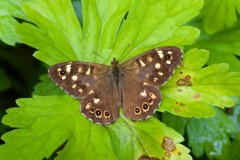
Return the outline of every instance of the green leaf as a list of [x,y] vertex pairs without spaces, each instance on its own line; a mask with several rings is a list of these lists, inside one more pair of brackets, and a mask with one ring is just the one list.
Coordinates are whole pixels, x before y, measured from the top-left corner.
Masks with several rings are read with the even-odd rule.
[[[73,13],[73,9],[69,9],[63,14],[56,14],[60,10],[65,10],[61,4],[66,4],[68,8],[71,8],[68,0],[63,0],[56,2],[54,1],[50,3],[60,3],[50,7],[46,1],[29,2],[24,5],[24,11],[31,21],[36,24],[39,28],[31,24],[24,23],[17,26],[17,31],[22,42],[39,49],[35,54],[35,57],[51,65],[60,62],[70,60],[94,61],[108,63],[115,57],[119,57],[124,52],[119,60],[129,58],[126,54],[133,56],[150,48],[163,45],[182,45],[192,43],[199,34],[198,30],[192,27],[182,25],[198,14],[203,2],[202,0],[190,1],[186,5],[179,1],[165,1],[161,2],[157,0],[152,0],[148,3],[136,1],[125,0],[124,2],[120,1],[83,1],[83,25],[84,31],[82,31],[80,26],[76,21],[76,17]],[[120,22],[129,9],[127,21]],[[103,59],[92,52],[96,52],[104,57]],[[152,10],[157,10],[162,12],[152,12]],[[153,25],[145,25],[151,22]],[[59,21],[64,24],[58,24]],[[136,48],[140,50],[135,52]],[[147,9],[148,13],[144,14]],[[68,16],[64,17],[66,13]],[[136,36],[143,36],[142,38]],[[130,52],[134,54],[127,54]],[[112,52],[111,56],[108,55]]]
[[[189,101],[192,101],[187,99],[189,99],[189,95],[183,95],[187,97],[182,97],[178,98],[180,99],[179,101],[175,101],[176,98],[177,100],[177,97],[171,98],[173,99],[166,97],[168,96],[164,96],[159,111],[163,112],[166,111],[179,116],[186,117],[206,118],[211,117],[215,115],[215,111],[214,110],[210,105],[206,104],[208,101],[207,99],[205,103],[195,101],[193,98],[192,102]],[[194,96],[195,93],[196,95],[196,92],[188,92],[187,90],[181,91],[186,92],[183,94],[190,94]],[[169,91],[170,93],[171,94],[173,93],[173,91]],[[174,96],[172,95],[170,95],[170,96]],[[185,103],[182,102],[186,101],[185,102]]]
[[240,0],[235,0],[235,2],[238,13],[240,13]]
[[[68,96],[52,96],[46,97],[36,96],[33,98],[18,99],[17,103],[21,108],[16,108],[8,109],[7,114],[3,119],[3,123],[15,128],[19,128],[5,134],[1,138],[7,143],[0,146],[0,159],[17,159],[41,159],[44,157],[48,158],[59,146],[63,144],[63,150],[59,152],[57,159],[127,159],[136,159],[142,155],[151,155],[155,157],[166,157],[164,152],[170,152],[172,159],[192,159],[188,154],[189,150],[179,143],[183,141],[183,137],[173,130],[153,118],[150,119],[144,122],[132,122],[121,115],[121,118],[115,123],[106,127],[93,124],[80,113],[79,102]],[[175,150],[171,152],[163,149],[162,146],[164,136],[172,139],[176,148]],[[12,155],[8,155],[10,151]]]
[[[159,159],[163,159],[167,158],[166,155],[167,150],[163,150],[162,145],[164,137],[169,137],[173,138],[174,143],[178,143],[183,141],[183,138],[173,130],[167,127],[163,124],[158,121],[154,118],[149,119],[144,122],[133,122],[123,117],[117,123],[109,127],[109,132],[112,138],[110,139],[112,140],[115,152],[118,155],[119,159],[136,159],[142,155],[153,155],[153,157],[158,157]],[[192,159],[187,153],[190,151],[181,144],[176,144],[176,149],[170,153],[172,159]]]
[[226,27],[230,27],[233,26],[236,21],[237,21],[236,8],[234,1],[230,0],[223,0],[225,1],[219,0],[213,0],[215,1],[209,0],[205,0],[204,6],[202,10],[202,17],[205,30],[209,33],[214,33],[221,30]]
[[205,33],[202,34],[202,40],[200,37],[200,40],[196,43],[201,46],[212,51],[216,52],[216,53],[220,52],[227,53],[225,54],[230,53],[234,55],[240,55],[239,46],[240,48],[240,41],[238,37],[239,35],[240,37],[240,27],[239,29],[240,24],[238,24],[230,29],[224,30],[221,32],[215,33],[217,34],[208,35]]
[[238,38],[240,35],[240,28],[239,30],[240,25],[238,23],[237,25],[227,30],[224,30],[215,34],[211,35],[208,34],[203,31],[202,30],[201,35],[199,39],[196,44],[194,44],[195,47],[204,48],[209,50],[211,54],[209,59],[208,64],[209,65],[216,63],[228,63],[229,65],[229,70],[232,71],[240,71],[240,62],[236,55],[240,56],[239,46],[240,48],[240,39]]
[[[2,139],[8,143],[0,147],[0,155],[1,159],[17,159],[43,159],[43,157],[50,157],[53,152],[61,145],[68,141],[64,149],[66,153],[61,155],[59,158],[66,155],[70,159],[91,159],[92,156],[101,158],[102,154],[109,157],[111,159],[115,157],[113,151],[112,153],[109,139],[103,135],[108,133],[102,126],[94,125],[83,116],[81,114],[79,110],[79,102],[67,96],[62,96],[54,97],[49,97],[36,97],[32,99],[21,99],[17,101],[18,105],[22,108],[15,108],[7,110],[8,114],[4,117],[3,122],[13,127],[20,128],[7,133],[2,136]],[[68,155],[71,151],[77,153]],[[98,151],[93,154],[92,155],[93,150]],[[99,150],[94,150],[96,146]],[[7,154],[11,151],[11,155]],[[101,134],[101,139],[98,138]],[[66,103],[61,103],[63,101]]]
[[[83,15],[85,18],[83,20],[84,36],[83,40],[84,44],[85,53],[89,53],[84,57],[86,61],[92,61],[103,62],[105,58],[107,58],[111,52],[112,49],[115,42],[116,36],[118,34],[123,18],[128,11],[130,6],[130,0],[114,0],[116,1],[105,0],[89,1],[85,0],[83,3]],[[104,57],[104,59],[98,56],[93,54],[93,50]]]
[[229,117],[235,125],[237,129],[237,133],[234,134],[237,134],[230,137],[234,137],[234,138],[233,142],[232,140],[230,146],[226,147],[224,153],[226,153],[225,156],[226,157],[230,160],[235,160],[240,158],[239,149],[240,151],[240,99],[239,97],[235,97],[234,99],[236,103],[236,105],[232,110],[228,111],[229,115]]
[[[33,0],[25,3],[21,8],[28,19],[23,23],[15,25],[18,38],[20,42],[27,44],[37,49],[34,56],[40,60],[50,65],[63,61],[74,60],[101,62],[107,63],[111,61],[113,57],[119,58],[120,61],[131,57],[151,48],[164,45],[175,45],[179,46],[193,43],[199,32],[196,28],[183,25],[198,14],[203,4],[202,0],[189,1],[181,0],[165,1],[151,0],[147,2],[135,0],[113,1],[108,0],[82,1],[83,19],[83,23],[81,27],[70,1],[66,0]],[[0,159],[4,157],[9,157],[9,159],[38,159],[49,158],[56,150],[58,159],[136,159],[143,155],[165,159],[182,159],[186,160],[191,159],[188,149],[179,143],[183,141],[182,136],[158,121],[153,117],[143,122],[132,122],[121,115],[117,122],[106,127],[93,124],[82,115],[79,110],[79,101],[73,99],[68,96],[47,96],[44,97],[34,96],[34,98],[17,100],[20,108],[9,109],[8,114],[4,117],[3,122],[8,125],[17,129],[4,134],[2,138],[6,143],[0,146]],[[48,90],[52,95],[58,92],[54,89],[51,93],[50,91],[52,86],[48,83],[47,77],[42,77],[42,82],[36,86],[34,94],[45,95]],[[167,147],[173,147],[172,151],[165,148],[163,138],[167,138],[174,143],[167,144]],[[46,84],[46,91],[41,90]],[[101,54],[104,58],[97,55]],[[9,152],[11,155],[7,156]]]
[[182,135],[184,135],[185,128],[186,124],[186,118],[185,118],[171,114],[166,112],[166,114],[165,112],[162,116],[162,122],[167,125],[167,126],[172,128],[176,131]]
[[211,158],[219,158],[222,154],[223,148],[227,147],[230,143],[229,136],[227,135],[232,134],[237,132],[237,128],[234,124],[222,111],[218,110],[216,110],[216,116],[211,118],[198,120],[196,119],[192,119],[189,121],[189,125],[187,127],[187,131],[189,140],[189,144],[192,148],[193,153],[198,157],[202,155],[205,151],[208,157]]
[[117,36],[112,55],[108,58],[109,62],[114,57],[119,57],[118,59],[121,61],[131,58],[144,51],[151,48],[167,45],[174,45],[179,46],[193,43],[194,39],[199,36],[199,31],[192,27],[188,26],[181,26],[184,24],[195,16],[199,13],[199,9],[202,7],[203,1],[199,0],[195,1],[187,0],[189,1],[183,0],[164,1],[153,0],[149,1],[132,1],[126,21],[124,21],[118,35]]
[[37,84],[34,86],[34,90],[32,94],[35,95],[41,96],[50,95],[48,96],[53,95],[65,95],[65,92],[64,91],[60,89],[61,88],[57,86],[53,83],[52,82],[49,78],[50,77],[46,74],[45,74],[41,76],[40,79],[41,82]]
[[11,16],[13,16],[19,18],[26,19],[26,18],[24,14],[21,10],[20,7],[26,0],[17,0],[19,1],[11,0],[7,0],[9,1],[4,0],[0,0],[0,39],[5,43],[9,45],[15,45],[15,43],[19,41],[18,40],[16,33],[16,29],[15,27],[18,22]]
[[236,160],[240,159],[240,153],[239,155],[240,145],[240,134],[238,134],[238,135],[235,139],[231,144],[232,145],[228,147],[229,151],[229,153],[226,157],[229,159],[227,160]]
[[13,33],[15,29],[14,26],[16,22],[17,24],[17,21],[12,17],[11,17],[6,9],[6,2],[5,2],[1,0],[0,3],[0,39],[5,43],[9,45],[14,45],[16,42],[17,41],[16,38]]
[[234,99],[236,103],[235,107],[233,109],[232,107],[232,112],[233,112],[231,116],[229,116],[230,118],[237,127],[238,129],[239,134],[240,132],[240,97],[235,97]]
[[[49,64],[53,64],[57,62],[70,60],[74,60],[81,59],[81,53],[82,44],[81,42],[82,38],[82,34],[81,27],[75,14],[70,0],[59,0],[45,1],[47,0],[40,1],[36,0],[24,4],[23,10],[27,16],[28,16],[32,23],[36,24],[38,26],[28,23],[17,24],[17,30],[20,41],[33,47],[39,50],[33,55],[37,58]],[[63,13],[59,14],[59,11],[64,11]]]
[[201,68],[207,62],[208,56],[208,52],[205,50],[201,50],[193,49],[185,53],[183,63],[177,70],[173,77],[169,80],[167,84],[161,87],[161,90],[163,94],[163,101],[159,110],[163,112],[163,111],[167,111],[174,114],[186,117],[191,117],[193,116],[198,118],[205,117],[209,117],[214,115],[214,111],[212,106],[225,107],[230,107],[234,105],[234,102],[230,96],[239,96],[240,84],[240,73],[236,72],[228,72],[228,64],[215,64],[207,67]]

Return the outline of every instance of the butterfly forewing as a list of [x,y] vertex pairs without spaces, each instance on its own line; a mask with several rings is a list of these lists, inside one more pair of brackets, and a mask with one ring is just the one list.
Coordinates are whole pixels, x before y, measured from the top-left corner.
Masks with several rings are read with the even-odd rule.
[[173,74],[173,73],[182,60],[182,54],[179,48],[173,47],[163,47],[161,48],[157,48],[146,52],[138,56],[133,58],[126,62],[121,65],[121,69],[124,75],[121,82],[122,98],[122,104],[124,115],[135,121],[138,120],[142,120],[147,118],[153,114],[158,107],[161,100],[161,93],[157,87],[165,83]]
[[103,65],[91,63],[82,62],[76,61],[72,61],[74,62],[65,62],[57,64],[53,66],[49,69],[49,73],[51,80],[61,87],[62,89],[70,95],[78,99],[79,99],[88,93],[91,89],[91,88],[94,84],[105,76],[109,70],[110,67]]
[[173,74],[175,70],[180,64],[182,60],[182,54],[180,49],[179,48],[170,46],[171,47],[166,47],[156,48],[148,51],[127,61],[121,65],[121,68],[123,68],[125,72],[128,72],[128,74],[134,75],[136,79],[141,79],[145,82],[155,86],[159,86],[165,83]]

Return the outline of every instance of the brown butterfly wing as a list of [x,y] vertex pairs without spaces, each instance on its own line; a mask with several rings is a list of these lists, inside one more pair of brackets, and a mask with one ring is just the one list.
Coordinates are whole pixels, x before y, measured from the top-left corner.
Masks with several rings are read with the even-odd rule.
[[118,91],[116,85],[112,84],[110,77],[109,79],[110,68],[109,66],[92,63],[82,62],[77,61],[75,62],[65,62],[57,64],[53,66],[49,69],[49,75],[52,81],[61,87],[65,92],[74,97],[81,100],[81,110],[84,115],[89,119],[93,121],[93,123],[97,123],[106,124],[114,122],[119,116],[119,98]]
[[103,77],[106,75],[109,70],[109,66],[92,63],[82,62],[78,61],[75,61],[71,62],[65,62],[57,64],[51,67],[48,72],[49,72],[50,79],[63,89],[65,92],[74,97],[78,99],[79,99],[85,95],[90,91],[92,86]]
[[91,120],[95,123],[97,123],[105,125],[112,123],[119,117],[119,110],[120,104],[118,91],[116,83],[112,82],[112,78],[111,80],[108,76],[105,76],[92,87],[89,93],[82,97],[81,104],[81,111],[87,118]]
[[143,85],[144,81],[136,79],[133,76],[129,75],[127,76],[132,78],[128,78],[123,81],[122,92],[122,103],[123,111],[124,115],[134,121],[141,120],[145,119],[153,114],[156,109],[161,101],[161,95],[159,91],[159,89],[152,85]]
[[121,65],[121,68],[123,75],[121,83],[122,102],[123,110],[124,115],[135,121],[138,120],[142,120],[147,118],[153,114],[158,107],[161,100],[161,93],[157,87],[165,83],[173,74],[175,70],[180,64],[182,60],[182,54],[180,49],[176,47],[160,47],[162,48],[157,48],[146,52],[134,58],[129,60]]

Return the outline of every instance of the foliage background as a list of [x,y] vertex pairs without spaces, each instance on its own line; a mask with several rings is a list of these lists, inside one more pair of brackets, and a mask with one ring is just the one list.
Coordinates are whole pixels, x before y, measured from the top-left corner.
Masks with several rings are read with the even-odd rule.
[[[69,2],[64,0],[58,1],[51,0],[39,1],[32,1],[23,0],[16,2],[12,0],[0,0],[0,37],[2,41],[0,51],[0,114],[2,118],[6,113],[6,109],[17,105],[21,107],[8,110],[8,115],[3,118],[3,123],[0,127],[0,134],[8,133],[3,136],[1,143],[6,143],[0,147],[0,157],[4,159],[14,159],[14,156],[18,156],[22,159],[32,158],[39,159],[46,157],[51,159],[57,155],[52,153],[71,136],[65,148],[57,158],[62,159],[68,155],[74,155],[82,151],[85,155],[84,159],[90,159],[92,152],[98,152],[95,156],[107,155],[114,159],[116,155],[122,159],[136,156],[137,152],[142,151],[141,146],[147,147],[152,146],[147,152],[154,155],[163,149],[151,149],[161,144],[160,142],[147,144],[149,134],[153,135],[151,126],[157,126],[160,131],[155,136],[167,134],[174,140],[182,154],[188,158],[188,150],[179,144],[184,140],[178,133],[185,137],[183,144],[189,148],[194,159],[225,159],[229,160],[240,159],[238,152],[240,148],[239,106],[240,78],[239,74],[240,68],[239,55],[240,39],[239,20],[240,0],[213,1],[209,0],[201,1],[162,1],[158,6],[156,1],[151,1],[153,9],[161,8],[163,12],[157,12],[146,14],[149,3],[135,3],[135,6],[147,7],[140,10],[135,10],[134,15],[129,15],[121,34],[116,40],[113,33],[117,31],[118,24],[124,15],[131,2],[127,0],[122,3],[118,1],[110,2],[106,1],[82,1],[86,4],[81,7],[81,2],[77,0],[71,1],[77,16],[72,20],[73,11]],[[184,65],[178,69],[184,73],[177,72],[173,78],[161,89],[165,99],[159,112],[154,116],[178,132],[175,132],[153,118],[143,123],[132,123],[122,117],[116,125],[106,130],[100,126],[92,127],[90,123],[78,115],[79,102],[72,99],[67,96],[60,96],[48,97],[52,95],[66,95],[51,83],[46,74],[48,65],[52,65],[58,62],[76,59],[88,61],[94,61],[108,64],[115,55],[119,60],[127,59],[136,55],[147,49],[161,45],[169,45],[184,46]],[[186,85],[181,88],[185,92],[180,98],[178,93],[174,90],[176,82],[180,78],[184,79],[185,75],[191,75],[191,86]],[[136,139],[130,140],[125,144],[121,144],[120,139],[126,135],[133,136],[129,129],[129,125],[134,131],[138,131],[137,136],[144,143],[137,147],[130,146],[138,144]],[[155,26],[156,39],[152,34],[150,39],[143,41],[148,33],[145,28],[153,29]],[[118,54],[133,40],[136,46],[131,45],[123,55]],[[105,61],[92,53],[92,49],[107,58]],[[101,41],[96,37],[91,37],[91,32],[100,33]],[[88,133],[83,137],[72,134],[72,127],[76,133]],[[230,107],[234,104],[234,108],[219,109],[211,106]],[[70,119],[64,123],[58,124],[76,114],[76,120]],[[155,16],[159,17],[161,24],[154,24]],[[196,101],[195,93],[201,93],[202,98]],[[84,32],[81,31],[78,21],[83,23]],[[135,30],[146,17],[145,21],[139,30]],[[27,99],[19,99],[16,105],[15,100],[23,97],[34,97]],[[70,39],[66,39],[62,36],[62,30]],[[84,138],[89,140],[94,145],[88,145]],[[145,133],[139,131],[138,128],[146,128]],[[38,28],[28,23],[21,22],[30,22],[37,24]],[[84,42],[79,40],[79,36],[85,37]],[[106,13],[99,18],[96,13]],[[69,103],[62,107],[62,101]],[[129,35],[125,35],[124,29],[128,31]],[[186,105],[189,109],[185,109],[181,104]],[[149,28],[148,19],[153,28]],[[133,151],[133,155],[128,155],[129,151]],[[43,151],[38,154],[40,146]],[[83,16],[90,18],[84,21]],[[112,136],[112,140],[108,138],[108,134]],[[105,141],[99,140],[100,135]],[[50,142],[45,146],[46,139]],[[82,15],[82,10],[85,10],[85,15]],[[87,150],[83,147],[86,142]],[[165,134],[161,129],[167,130]],[[124,150],[124,145],[129,147]],[[65,12],[59,14],[59,10]],[[62,134],[62,130],[68,131]],[[82,148],[80,151],[74,148]],[[111,6],[112,10],[106,7]],[[59,128],[53,129],[56,125]],[[11,128],[21,128],[16,130]],[[83,55],[78,53],[87,53]]]

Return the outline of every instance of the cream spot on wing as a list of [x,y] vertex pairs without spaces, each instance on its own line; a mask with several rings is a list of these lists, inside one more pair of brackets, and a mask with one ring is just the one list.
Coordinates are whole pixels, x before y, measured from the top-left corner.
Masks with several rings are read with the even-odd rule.
[[146,74],[146,78],[150,77],[149,76],[149,74]]
[[152,99],[156,99],[156,95],[152,93],[149,94]]
[[76,81],[78,78],[79,77],[75,75],[71,77],[73,81]]
[[90,103],[89,101],[85,107],[86,109],[90,109],[91,105],[91,101]]
[[62,78],[61,76],[62,80],[66,79],[66,76],[62,76]]
[[161,66],[160,63],[156,63],[155,66],[156,69],[160,69]]
[[147,58],[147,62],[151,63],[153,60],[153,58],[149,56]]
[[136,69],[135,72],[136,75],[139,71],[139,69]]
[[73,89],[76,88],[77,84],[73,84],[72,87]]
[[166,61],[167,64],[171,64],[171,61],[169,60]]
[[167,51],[167,53],[171,55],[172,53],[172,51]]
[[100,99],[98,98],[93,98],[95,104],[99,103]]
[[164,56],[163,53],[163,51],[162,50],[158,50],[157,52],[161,60]]
[[85,83],[86,87],[89,87],[91,85],[89,83]]
[[147,94],[145,89],[144,91],[140,93],[141,96],[146,97],[147,97]]
[[69,65],[66,65],[66,70],[69,74],[71,70],[71,64],[67,64]]
[[90,70],[91,72],[90,66],[86,72],[86,75],[90,75]]
[[91,91],[87,94],[91,94],[95,92],[93,90],[89,90]]
[[145,63],[141,60],[139,60],[141,67],[144,67],[145,65]]
[[162,72],[158,72],[158,75],[163,76],[163,73]]
[[79,91],[81,93],[84,91],[80,88]]
[[154,78],[154,82],[157,82],[158,80],[158,78]]
[[144,82],[143,85],[150,85],[148,83]]
[[82,73],[83,69],[82,67],[79,67],[78,70],[79,73]]
[[59,68],[57,70],[58,72],[62,70],[63,69]]

